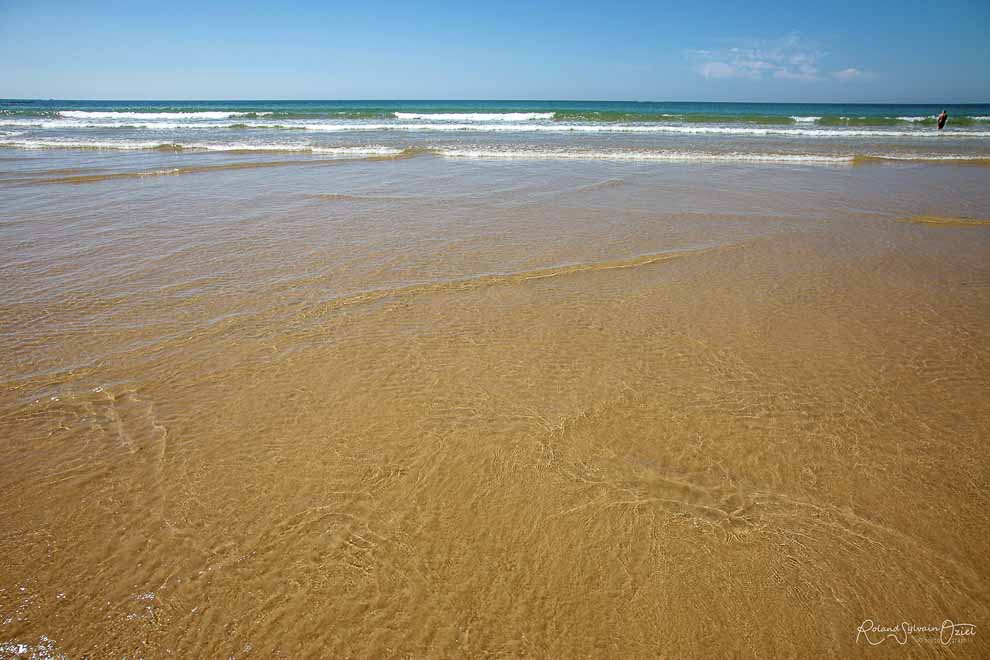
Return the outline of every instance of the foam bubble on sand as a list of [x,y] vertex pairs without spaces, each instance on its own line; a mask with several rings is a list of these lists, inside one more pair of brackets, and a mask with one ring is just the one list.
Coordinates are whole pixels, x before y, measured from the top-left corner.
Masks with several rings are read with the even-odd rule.
[[30,658],[34,660],[48,660],[63,659],[68,657],[57,651],[55,647],[55,642],[45,635],[41,635],[37,644],[31,644],[16,642],[0,642],[0,657],[5,658],[9,657],[16,658]]

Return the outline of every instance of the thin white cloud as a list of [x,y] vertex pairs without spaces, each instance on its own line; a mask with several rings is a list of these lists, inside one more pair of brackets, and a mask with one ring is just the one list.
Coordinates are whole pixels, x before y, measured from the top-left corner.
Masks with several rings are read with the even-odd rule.
[[707,79],[737,78],[757,80],[766,79],[806,82],[823,81],[831,78],[843,82],[871,78],[872,74],[856,68],[847,68],[830,74],[822,70],[821,62],[827,54],[815,45],[805,41],[798,34],[794,33],[775,40],[752,41],[732,47],[715,50],[711,49],[690,51],[689,55],[696,61],[695,71]]
[[846,82],[870,79],[874,77],[872,73],[855,68],[848,68],[833,72],[832,77],[839,81]]
[[718,61],[703,62],[699,67],[699,72],[706,78],[759,78],[759,72],[746,66]]
[[803,65],[794,69],[784,68],[778,69],[773,72],[773,77],[779,79],[787,80],[810,81],[820,80],[820,76],[816,67],[809,65]]

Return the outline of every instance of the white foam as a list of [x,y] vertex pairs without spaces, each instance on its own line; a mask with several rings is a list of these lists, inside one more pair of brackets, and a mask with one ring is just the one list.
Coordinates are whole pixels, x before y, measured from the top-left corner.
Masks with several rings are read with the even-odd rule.
[[185,123],[161,121],[156,122],[122,121],[103,121],[68,119],[22,119],[6,120],[0,119],[0,125],[8,125],[22,127],[48,129],[76,129],[99,128],[103,129],[114,128],[134,128],[152,130],[166,130],[212,128],[222,128],[231,126],[231,124],[201,123]]
[[176,119],[208,120],[225,119],[252,114],[266,114],[264,113],[251,113],[224,111],[178,112],[139,112],[117,111],[59,111],[59,116],[68,118],[87,119],[139,119],[143,120]]
[[26,656],[31,649],[31,648],[28,644],[9,642],[0,643],[0,653],[9,654],[14,657],[19,657]]
[[822,118],[818,116],[791,116],[791,119],[798,123],[813,123]]
[[943,155],[921,154],[861,154],[865,157],[891,161],[944,161],[948,162],[957,161],[968,161],[985,160],[986,156],[976,155]]
[[309,147],[310,151],[315,154],[346,155],[367,156],[388,156],[401,154],[404,149],[374,145],[369,146],[341,147],[329,147],[313,146]]
[[[335,123],[315,122],[293,125],[306,130],[324,132],[381,131],[434,132],[501,132],[571,134],[659,134],[768,136],[828,138],[875,137],[911,137],[936,138],[939,134],[929,131],[920,130],[800,128],[754,127],[695,125],[650,125],[581,123],[577,124],[556,124],[480,123],[475,124],[463,123],[431,124],[417,123],[404,124],[388,123]],[[990,131],[957,130],[952,132],[953,137],[990,137]]]
[[128,142],[118,141],[79,140],[40,139],[23,139],[19,140],[7,140],[0,142],[0,146],[27,149],[95,149],[118,150],[145,150],[159,148],[163,144],[158,141],[150,141],[142,142],[134,141]]
[[68,658],[67,656],[58,651],[56,647],[55,641],[45,635],[41,635],[37,644],[33,645],[24,643],[14,642],[0,642],[0,657],[30,658],[34,660],[51,660]]
[[900,116],[896,118],[901,121],[916,122],[922,122],[928,119],[930,119],[933,117]]
[[[500,132],[574,134],[610,134],[615,133],[646,134],[726,135],[805,137],[820,138],[877,137],[916,137],[929,138],[938,137],[937,133],[925,130],[901,130],[805,128],[751,127],[698,125],[669,125],[607,124],[584,123],[578,124],[539,124],[497,123],[487,124],[449,123],[445,124],[405,123],[361,123],[357,122],[339,123],[313,122],[292,125],[306,130],[324,132],[383,131],[429,132]],[[952,131],[953,137],[990,137],[990,132],[966,130]]]
[[687,162],[746,162],[769,163],[820,164],[848,164],[853,162],[853,156],[839,155],[743,153],[738,152],[726,153],[716,153],[673,151],[574,151],[552,150],[498,149],[450,149],[442,148],[435,151],[443,157],[488,160],[597,160],[620,161]]
[[541,113],[537,112],[477,113],[423,113],[395,112],[395,118],[402,120],[419,120],[448,122],[455,121],[484,122],[546,120],[551,120],[554,116],[554,112],[547,112]]
[[165,121],[144,121],[132,120],[128,121],[114,120],[71,119],[15,118],[11,119],[0,117],[0,126],[10,126],[20,128],[63,129],[109,129],[113,128],[153,130],[214,129],[239,127],[244,126],[255,129],[280,129],[305,128],[301,123],[267,123],[263,121],[247,120],[236,121],[208,120],[189,122]]
[[[191,143],[175,143],[175,146],[187,151],[229,152],[234,151],[263,151],[309,153],[323,155],[352,156],[388,156],[402,153],[402,149],[377,145],[355,146],[322,146],[303,143],[211,143],[189,142]],[[125,151],[154,150],[163,148],[167,149],[171,144],[157,141],[38,139],[24,139],[20,140],[4,140],[0,146],[27,149],[83,149]]]
[[[167,121],[127,121],[113,120],[13,118],[0,117],[0,125],[20,129],[27,128],[60,129],[114,128],[170,131],[193,129],[245,128],[256,130],[274,130],[293,129],[320,132],[404,131],[409,132],[496,132],[570,134],[641,134],[769,136],[820,138],[896,137],[937,138],[947,134],[957,138],[990,138],[990,131],[954,127],[949,133],[940,133],[920,127],[883,128],[819,127],[809,125],[810,117],[797,126],[734,126],[702,124],[685,124],[572,122],[568,123],[507,121],[501,118],[495,121],[439,121],[435,122],[344,120],[261,120],[247,119],[224,122],[216,119],[189,122]],[[147,113],[128,113],[137,116],[147,116]]]

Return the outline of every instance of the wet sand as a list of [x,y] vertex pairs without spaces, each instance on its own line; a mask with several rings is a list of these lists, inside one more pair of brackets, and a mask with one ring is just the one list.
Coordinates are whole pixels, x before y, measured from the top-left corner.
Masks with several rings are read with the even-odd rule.
[[[430,157],[277,167],[232,167],[210,156],[40,154],[3,164],[0,270],[3,276],[0,405],[0,654],[165,657],[844,657],[861,655],[979,657],[989,654],[990,459],[990,226],[916,218],[990,218],[990,175],[985,168],[915,165],[847,168],[603,163],[450,162]],[[864,624],[939,626],[946,620],[976,625],[976,635],[909,634],[905,644],[856,631]],[[183,177],[116,176],[170,167],[188,168]]]

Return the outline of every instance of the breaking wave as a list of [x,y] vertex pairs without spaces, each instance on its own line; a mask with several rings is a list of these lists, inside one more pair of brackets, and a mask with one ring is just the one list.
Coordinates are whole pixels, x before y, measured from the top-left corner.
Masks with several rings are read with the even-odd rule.
[[549,120],[554,118],[555,112],[534,112],[522,113],[516,112],[494,113],[430,113],[394,112],[395,118],[401,120],[414,120],[448,122],[454,121],[469,122],[495,122]]

